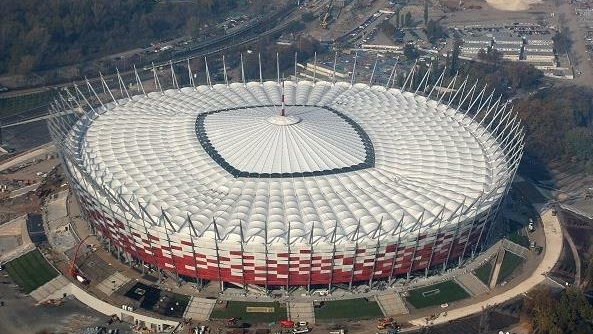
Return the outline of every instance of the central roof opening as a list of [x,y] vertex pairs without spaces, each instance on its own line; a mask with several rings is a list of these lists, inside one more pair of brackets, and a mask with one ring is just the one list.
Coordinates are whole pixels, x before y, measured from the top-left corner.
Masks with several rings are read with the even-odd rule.
[[213,160],[230,173],[237,177],[270,177],[274,178],[325,175],[353,171],[374,166],[374,150],[370,139],[363,129],[354,121],[344,114],[326,106],[296,105],[289,106],[285,115],[279,114],[277,106],[263,105],[212,111],[198,115],[196,122],[196,132],[200,143]]

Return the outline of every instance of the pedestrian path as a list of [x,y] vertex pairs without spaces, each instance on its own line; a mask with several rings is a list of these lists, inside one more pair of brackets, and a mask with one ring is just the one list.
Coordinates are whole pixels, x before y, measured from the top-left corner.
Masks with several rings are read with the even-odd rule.
[[55,278],[51,280],[35,290],[30,293],[30,296],[39,302],[46,300],[52,297],[57,292],[63,289],[71,283],[64,275],[60,275]]
[[293,321],[305,321],[311,324],[315,324],[315,315],[314,310],[313,303],[309,302],[288,302],[287,307],[287,311],[289,319]]
[[405,314],[409,314],[409,311],[405,304],[404,300],[402,298],[399,293],[393,292],[388,293],[380,294],[376,296],[376,300],[381,309],[386,316],[393,316]]
[[469,272],[459,276],[454,280],[459,284],[467,291],[473,296],[477,296],[488,292],[489,290],[488,286],[487,286],[471,272]]
[[121,272],[116,272],[111,275],[102,281],[98,285],[97,283],[97,288],[108,296],[109,296],[119,289],[121,287],[130,281],[131,279],[125,276]]
[[183,318],[187,319],[191,319],[194,321],[204,321],[208,320],[217,300],[215,299],[209,299],[192,296],[186,308]]

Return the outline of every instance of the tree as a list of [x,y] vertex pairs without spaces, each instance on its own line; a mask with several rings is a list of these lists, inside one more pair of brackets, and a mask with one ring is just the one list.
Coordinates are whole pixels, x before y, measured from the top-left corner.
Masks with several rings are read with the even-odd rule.
[[301,16],[303,21],[306,22],[310,22],[314,20],[315,19],[315,15],[308,11],[305,11]]
[[547,289],[541,289],[531,292],[526,300],[525,310],[531,317],[533,327],[538,329],[538,333],[547,334],[565,333],[578,334],[585,334],[593,332],[593,324],[590,322],[593,317],[593,306],[590,305],[582,291],[574,288],[568,288],[557,295],[553,294],[551,290]]
[[414,60],[419,56],[418,51],[414,45],[410,43],[407,43],[404,47],[403,53],[407,60]]
[[388,21],[384,21],[380,26],[382,32],[386,35],[391,38],[396,34],[397,29],[392,23]]
[[445,29],[437,22],[431,19],[432,20],[429,20],[426,26],[426,34],[428,39],[432,44],[436,43],[439,39],[444,38],[447,36]]
[[220,15],[238,6],[239,0],[201,0],[197,2],[181,2],[134,0],[119,1],[101,0],[66,0],[56,1],[34,0],[21,0],[17,1],[0,1],[0,11],[3,15],[0,25],[0,74],[10,70],[24,73],[40,70],[47,70],[58,66],[69,65],[119,51],[128,49],[182,34],[198,35],[202,24],[216,21]]
[[405,17],[404,15],[403,25],[406,27],[411,27],[413,24],[412,18],[412,14],[410,12],[406,12]]
[[463,42],[459,39],[455,39],[451,55],[449,71],[450,75],[456,75],[454,74],[458,71],[459,65],[459,58],[461,50],[461,46]]

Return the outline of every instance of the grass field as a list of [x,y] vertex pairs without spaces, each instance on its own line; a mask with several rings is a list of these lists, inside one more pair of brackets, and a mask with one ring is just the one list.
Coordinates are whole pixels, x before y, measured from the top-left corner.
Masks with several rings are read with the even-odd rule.
[[525,247],[529,247],[529,238],[524,235],[525,231],[525,226],[515,220],[509,219],[508,224],[508,231],[509,229],[508,239],[513,242]]
[[483,265],[475,270],[474,273],[477,278],[481,280],[484,284],[489,285],[493,267],[492,262],[492,260],[487,262]]
[[315,308],[315,318],[318,320],[351,319],[365,319],[381,317],[384,316],[376,301],[368,301],[362,298],[358,298],[356,299],[329,301],[324,302],[323,306],[319,308]]
[[408,302],[417,309],[451,302],[463,299],[469,297],[469,295],[463,288],[453,281],[448,281],[437,284],[409,291],[407,299]]
[[[216,319],[238,318],[248,322],[276,322],[287,318],[286,305],[283,303],[265,303],[251,302],[229,301],[226,308],[214,308],[211,314],[211,318]],[[269,307],[274,308],[274,313],[262,313],[246,312],[246,307]]]
[[58,276],[58,272],[48,263],[38,250],[34,250],[18,258],[11,261],[6,264],[6,269],[14,282],[18,285],[27,293],[31,292],[54,278]]
[[512,253],[507,251],[504,256],[501,266],[500,271],[497,282],[497,284],[500,283],[508,278],[518,266],[522,264],[523,260],[524,259]]

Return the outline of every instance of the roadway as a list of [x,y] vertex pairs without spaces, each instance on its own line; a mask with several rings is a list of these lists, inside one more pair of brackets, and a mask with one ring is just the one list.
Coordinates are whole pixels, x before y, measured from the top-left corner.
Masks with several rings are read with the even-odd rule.
[[593,86],[593,69],[591,61],[589,59],[590,55],[587,51],[584,39],[584,34],[580,27],[574,10],[570,3],[566,0],[558,0],[563,2],[559,5],[556,14],[558,15],[560,28],[565,31],[568,30],[571,41],[572,39],[571,51],[569,56],[575,77],[574,81],[582,85]]

